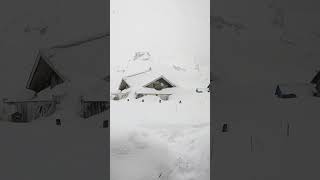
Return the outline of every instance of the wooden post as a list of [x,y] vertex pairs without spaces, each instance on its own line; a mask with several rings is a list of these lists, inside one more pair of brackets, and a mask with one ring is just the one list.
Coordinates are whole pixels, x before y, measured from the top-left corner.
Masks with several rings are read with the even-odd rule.
[[109,126],[109,122],[110,121],[106,120],[104,121],[103,122],[103,128],[108,128]]
[[255,151],[254,150],[253,141],[253,136],[250,136],[250,140],[251,152]]
[[226,123],[224,123],[222,127],[222,132],[228,132],[228,128],[229,130],[228,125],[227,123]]

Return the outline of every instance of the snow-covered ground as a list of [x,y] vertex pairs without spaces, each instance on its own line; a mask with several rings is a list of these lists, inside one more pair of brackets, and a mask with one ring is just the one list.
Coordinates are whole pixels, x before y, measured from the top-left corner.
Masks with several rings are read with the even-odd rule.
[[[110,175],[107,174],[109,153],[107,142],[108,134],[106,129],[96,127],[102,123],[81,120],[75,119],[77,123],[67,122],[63,123],[62,128],[55,126],[55,116],[47,119],[40,119],[27,124],[20,124],[8,122],[3,119],[0,122],[0,179],[13,180],[23,179],[28,180],[42,180],[46,179],[59,180],[81,179],[85,180],[92,179],[97,179],[105,180]],[[1,51],[0,56],[0,81],[1,85],[0,92],[0,98],[25,98],[30,96],[30,93],[25,89],[27,81],[33,66],[39,48],[47,47],[53,44],[61,43],[67,41],[81,39],[99,33],[105,32],[109,29],[108,16],[108,2],[103,0],[81,1],[76,0],[68,1],[54,1],[33,0],[29,1],[4,1],[0,8],[1,13],[0,34],[0,47]],[[47,29],[40,32],[41,27]]]
[[[111,179],[115,180],[130,179],[135,180],[154,179],[177,180],[189,180],[194,179],[205,180],[209,179],[210,171],[210,93],[193,93],[174,96],[168,101],[158,102],[158,97],[146,96],[143,103],[140,99],[135,99],[115,101],[111,101],[111,115],[112,123],[110,135],[111,141],[111,150],[110,154],[111,162]],[[182,103],[179,103],[180,99]]]
[[[130,60],[123,71],[111,70],[111,92],[116,92],[120,83],[122,78],[126,75],[134,74],[138,73],[140,78],[136,79],[146,78],[152,81],[152,74],[156,73],[162,74],[176,85],[171,92],[173,93],[167,101],[160,101],[159,96],[147,95],[137,99],[135,96],[135,91],[140,89],[144,84],[140,87],[138,83],[131,82],[130,87],[126,90],[130,93],[126,98],[119,100],[111,100],[110,118],[111,122],[110,136],[111,180],[120,180],[124,179],[141,180],[153,179],[174,180],[189,180],[193,179],[208,180],[210,176],[210,92],[197,93],[195,88],[206,88],[209,83],[209,72],[207,67],[198,66],[199,70],[187,63],[177,66],[175,60],[168,64],[162,63],[157,63],[151,54],[149,58]],[[151,68],[150,72],[144,71]],[[172,88],[168,88],[161,91],[169,90]],[[146,72],[141,74],[138,72]]]
[[[117,91],[122,78],[126,75],[147,71],[146,65],[152,68],[151,73],[155,71],[177,85],[174,94],[170,96],[168,101],[159,102],[159,97],[153,96],[145,96],[138,99],[134,99],[134,91],[143,87],[132,87],[128,98],[118,101],[111,101],[110,110],[111,127],[110,131],[111,147],[110,155],[111,161],[111,180],[123,180],[127,179],[136,180],[208,180],[210,176],[210,92],[196,93],[196,88],[206,88],[210,80],[210,13],[209,9],[210,1],[206,0],[189,0],[185,1],[173,0],[150,1],[146,0],[111,0],[111,47],[110,51],[111,79],[110,90],[112,94]],[[150,52],[152,62],[140,61],[132,61],[133,53],[141,51]]]
[[106,144],[108,141],[108,133],[106,129],[70,128],[65,128],[57,127],[53,123],[51,127],[35,126],[32,124],[2,124],[5,122],[0,122],[0,143],[1,147],[0,154],[0,166],[1,172],[0,179],[13,180],[21,179],[30,180],[40,180],[44,179],[51,180],[68,180],[72,179],[83,180],[93,179],[100,180],[105,180],[110,176],[107,172],[109,167],[108,163],[109,155],[109,150]]
[[[319,144],[316,140],[319,135],[318,131],[319,121],[317,121],[320,99],[304,94],[298,94],[298,99],[279,99],[274,96],[276,85],[283,83],[291,85],[295,88],[299,89],[301,85],[309,83],[315,74],[315,70],[319,69],[319,40],[313,32],[319,32],[319,23],[312,20],[319,16],[318,9],[319,5],[315,5],[315,1],[306,1],[302,2],[282,0],[275,1],[255,0],[238,1],[232,0],[217,0],[213,6],[213,15],[223,17],[226,21],[241,24],[245,27],[238,32],[227,26],[223,28],[211,27],[213,35],[212,41],[213,58],[211,70],[215,76],[215,92],[213,96],[212,113],[213,156],[212,173],[213,178],[221,180],[238,179],[291,179],[318,179],[319,175],[316,164],[319,159]],[[279,11],[283,12],[284,23],[282,27],[274,21]],[[228,122],[231,127],[228,133],[221,133],[221,127],[224,122]]]

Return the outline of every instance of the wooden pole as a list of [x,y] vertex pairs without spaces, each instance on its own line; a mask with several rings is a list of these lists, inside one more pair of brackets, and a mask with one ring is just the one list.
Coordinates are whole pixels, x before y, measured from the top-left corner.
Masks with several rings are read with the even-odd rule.
[[255,151],[254,150],[253,141],[253,136],[250,136],[250,140],[251,152]]

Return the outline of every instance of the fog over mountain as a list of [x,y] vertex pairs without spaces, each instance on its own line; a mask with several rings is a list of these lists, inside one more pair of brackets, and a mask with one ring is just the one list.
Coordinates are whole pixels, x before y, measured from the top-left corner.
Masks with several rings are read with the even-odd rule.
[[217,74],[224,74],[225,78],[233,79],[233,81],[245,82],[252,81],[258,82],[267,81],[301,81],[311,77],[316,69],[320,67],[318,59],[319,55],[320,40],[318,34],[320,30],[320,23],[316,20],[319,15],[317,10],[320,6],[314,1],[310,0],[302,2],[282,0],[262,0],[254,1],[250,0],[242,1],[226,0],[228,1],[216,0],[212,6],[213,8],[212,28],[213,36],[211,40],[213,53],[212,58],[213,67],[212,71]]
[[154,57],[160,61],[180,61],[187,64],[194,63],[194,61],[201,62],[209,67],[210,50],[209,46],[210,40],[208,36],[210,31],[210,24],[209,11],[205,10],[210,6],[210,1],[206,0],[165,0],[161,1],[155,0],[113,0],[111,3],[111,32],[112,36],[111,41],[112,45],[111,50],[112,65],[117,65],[125,63],[133,56],[135,51],[149,51]]

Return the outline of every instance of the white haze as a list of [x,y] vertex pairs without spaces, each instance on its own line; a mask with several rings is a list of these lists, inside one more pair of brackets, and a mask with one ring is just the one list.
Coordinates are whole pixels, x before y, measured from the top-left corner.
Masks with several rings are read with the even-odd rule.
[[121,65],[134,55],[134,51],[150,51],[152,56],[158,61],[172,61],[172,59],[179,60],[189,64],[198,63],[209,66],[210,50],[210,13],[209,9],[210,5],[210,0],[121,0],[111,0],[111,66]]

